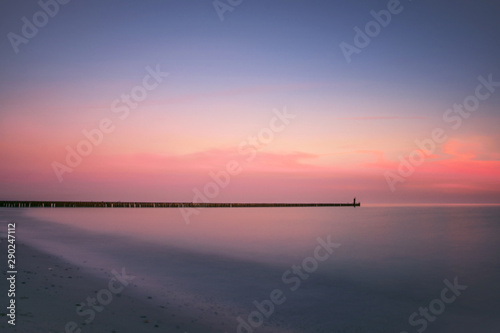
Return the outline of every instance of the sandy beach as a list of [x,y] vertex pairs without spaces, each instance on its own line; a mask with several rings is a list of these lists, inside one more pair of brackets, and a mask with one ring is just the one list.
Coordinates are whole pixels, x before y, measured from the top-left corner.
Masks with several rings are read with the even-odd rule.
[[[158,306],[148,299],[142,300],[132,296],[130,288],[115,296],[109,305],[105,307],[101,313],[96,313],[95,319],[89,324],[84,323],[87,316],[83,317],[76,315],[77,304],[84,303],[87,297],[95,297],[98,291],[107,287],[108,281],[104,278],[105,272],[95,272],[95,275],[104,275],[101,279],[83,272],[80,268],[58,257],[44,253],[26,244],[18,243],[19,252],[19,260],[22,266],[17,275],[16,311],[16,325],[14,329],[2,319],[0,328],[16,332],[78,332],[77,328],[71,329],[73,321],[86,332],[152,332],[162,331],[169,332],[182,331],[183,327],[182,319],[176,318],[174,312]],[[4,282],[6,273],[2,271],[3,277]],[[5,243],[4,237],[1,244]],[[4,317],[5,313],[0,314]]]
[[[210,276],[222,270],[223,262],[213,262],[208,265],[206,259],[180,252],[174,253],[168,260],[180,269],[169,276],[157,247],[132,241],[127,244],[116,239],[44,221],[35,221],[24,216],[17,209],[4,212],[0,227],[6,231],[8,222],[17,221],[16,261],[18,268],[16,294],[16,326],[8,325],[5,311],[0,312],[1,319],[0,328],[15,332],[81,332],[138,332],[235,332],[237,325],[236,316],[241,314],[236,307],[224,306],[214,299],[201,297],[204,288],[199,271],[204,270],[205,275]],[[106,244],[105,248],[125,253],[124,259],[132,253],[124,251],[132,246],[138,249],[137,256],[119,267],[104,259],[102,249],[96,250],[97,256],[91,250],[99,245]],[[162,281],[148,279],[147,274],[132,273],[128,267],[133,267],[132,262],[143,256],[148,263],[156,262]],[[169,280],[179,274],[190,274],[192,279],[201,281],[192,287],[194,292],[182,291],[182,276],[174,288]],[[272,325],[265,324],[259,328],[259,332],[290,332]],[[1,286],[2,290],[8,290],[7,275],[4,269]],[[5,233],[1,233],[1,246],[7,252]],[[1,308],[5,309],[8,299],[3,296]],[[72,261],[64,259],[71,252]],[[120,280],[125,280],[127,285],[123,285]],[[224,286],[215,286],[222,290]]]
[[[19,261],[22,267],[17,273],[16,307],[16,323],[15,327],[6,323],[5,309],[0,314],[2,318],[0,325],[1,331],[12,332],[79,332],[79,328],[84,332],[214,332],[218,330],[206,323],[202,324],[196,322],[201,320],[183,312],[181,308],[176,307],[168,302],[159,302],[156,295],[141,297],[133,290],[139,287],[134,281],[121,292],[113,295],[111,302],[103,307],[102,312],[95,311],[95,317],[89,324],[84,322],[90,316],[79,316],[76,311],[79,305],[84,304],[88,297],[95,298],[100,290],[107,289],[109,282],[113,277],[112,273],[96,269],[93,274],[84,271],[79,267],[57,256],[47,254],[21,242],[18,246]],[[6,274],[4,270],[1,286],[2,290],[7,290]],[[6,297],[2,297],[2,309],[4,309]],[[6,239],[2,237],[2,248]]]

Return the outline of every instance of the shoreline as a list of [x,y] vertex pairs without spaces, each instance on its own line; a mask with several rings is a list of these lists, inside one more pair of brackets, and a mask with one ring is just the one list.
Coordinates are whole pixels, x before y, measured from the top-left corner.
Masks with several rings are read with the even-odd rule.
[[[7,308],[9,300],[6,296],[0,298],[0,330],[8,332],[78,333],[103,332],[125,333],[140,332],[192,333],[197,332],[234,332],[237,324],[235,315],[245,310],[227,307],[213,299],[205,299],[200,295],[178,287],[184,283],[183,276],[173,264],[174,271],[167,268],[157,247],[138,241],[120,239],[24,216],[19,210],[3,210],[10,213],[0,217],[0,247],[7,253],[6,232],[8,223],[16,222],[16,326],[8,324]],[[191,271],[208,258],[172,251],[168,263],[182,263],[184,269]],[[97,253],[106,254],[100,249],[94,252],[94,247],[104,243],[106,248],[119,252],[131,247],[138,249],[133,262],[122,256],[113,262],[108,262]],[[151,280],[149,275],[137,266],[136,259],[142,256],[151,260],[154,253],[161,279]],[[116,280],[116,274],[135,277],[130,284],[121,289]],[[8,292],[7,270],[3,268],[0,280],[0,290]],[[258,330],[264,333],[277,332],[285,333],[290,331],[265,325]],[[66,257],[70,250],[75,250],[79,255]],[[47,236],[55,241],[45,242]],[[88,305],[88,297],[95,300]],[[111,301],[106,300],[111,295]]]
[[[200,331],[213,332],[219,331],[204,325],[193,323],[194,319],[185,314],[185,317],[163,305],[157,305],[153,299],[156,295],[143,299],[135,292],[139,286],[132,281],[119,292],[114,294],[107,305],[96,303],[96,312],[89,306],[85,306],[85,299],[100,297],[106,299],[98,292],[109,289],[110,281],[114,278],[113,273],[95,269],[95,274],[90,274],[88,270],[69,262],[62,258],[42,251],[23,242],[17,242],[18,248],[17,256],[19,263],[16,285],[16,326],[9,324],[10,317],[6,316],[7,298],[2,296],[0,315],[0,330],[8,332],[59,332],[117,332],[196,332]],[[2,290],[8,291],[6,282],[7,273],[3,271],[0,286]],[[120,284],[116,280],[112,287],[119,291]],[[0,242],[4,247],[6,238],[2,235]],[[81,306],[79,315],[76,310]]]

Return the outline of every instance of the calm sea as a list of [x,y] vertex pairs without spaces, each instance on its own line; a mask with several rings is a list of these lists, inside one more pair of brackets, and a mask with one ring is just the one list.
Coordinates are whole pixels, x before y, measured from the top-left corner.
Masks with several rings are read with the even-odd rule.
[[[500,206],[366,206],[359,208],[204,208],[186,224],[179,209],[119,208],[50,208],[17,210],[23,213],[14,217],[19,223],[18,237],[47,251],[59,254],[78,265],[107,269],[125,267],[129,273],[138,276],[138,289],[184,304],[186,312],[216,307],[220,324],[220,331],[245,332],[264,330],[294,332],[500,332]],[[0,214],[12,218],[13,210],[3,209]],[[276,291],[272,310],[268,307],[273,291]]]

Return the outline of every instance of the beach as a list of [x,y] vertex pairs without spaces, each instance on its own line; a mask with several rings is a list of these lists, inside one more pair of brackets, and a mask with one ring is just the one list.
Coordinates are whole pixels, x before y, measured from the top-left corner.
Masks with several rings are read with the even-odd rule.
[[[95,317],[87,324],[88,315],[82,316],[77,314],[77,307],[86,303],[87,298],[95,298],[100,290],[108,290],[109,281],[114,278],[113,273],[102,268],[84,268],[69,262],[59,256],[46,253],[19,241],[17,248],[19,249],[17,259],[20,267],[17,275],[16,306],[16,326],[7,323],[5,310],[1,311],[0,329],[10,332],[79,332],[95,332],[204,332],[217,331],[207,322],[203,323],[201,311],[198,317],[185,313],[182,307],[159,299],[158,295],[146,296],[137,292],[138,285],[133,279],[123,291],[113,295],[111,301],[99,311],[95,310]],[[1,286],[2,290],[7,290],[6,274],[4,270]],[[2,237],[1,241],[3,249],[6,239]],[[2,297],[2,305],[5,305],[6,297]],[[119,290],[119,282],[114,288]],[[90,306],[84,307],[89,312]]]
[[[98,271],[93,274],[85,273],[78,267],[58,257],[44,253],[27,245],[21,243],[19,257],[22,267],[17,274],[16,313],[16,323],[15,327],[2,320],[0,327],[4,331],[23,332],[78,332],[79,327],[85,332],[156,332],[160,331],[171,332],[182,331],[185,322],[180,316],[176,318],[176,311],[160,307],[150,300],[132,296],[132,290],[126,291],[115,296],[111,303],[104,308],[101,313],[96,312],[95,318],[90,324],[85,324],[84,317],[78,316],[76,312],[77,304],[83,304],[87,297],[95,297],[97,291],[107,287],[106,272]],[[138,286],[131,284],[130,289]],[[6,313],[1,313],[3,320]],[[1,288],[5,290],[4,283]],[[6,275],[3,271],[4,280]]]
[[[126,267],[115,267],[100,254],[96,256],[88,246],[90,241],[95,245],[105,243],[107,249],[112,248],[119,252],[129,250],[132,243],[124,243],[115,239],[78,230],[78,235],[64,226],[23,217],[20,211],[10,210],[2,215],[1,227],[7,230],[7,222],[16,221],[17,236],[24,241],[17,241],[17,259],[18,267],[16,299],[16,326],[9,325],[4,312],[0,328],[15,332],[81,332],[127,332],[214,332],[235,331],[235,318],[238,313],[231,308],[224,308],[206,299],[202,300],[195,294],[179,290],[168,290],[168,275],[159,288],[157,280],[129,273]],[[112,301],[104,306],[98,302],[97,294],[102,290],[109,290],[109,281],[114,278],[113,271],[131,278],[131,282],[116,294],[112,293]],[[155,266],[160,275],[164,277],[161,257],[158,254],[158,248],[136,243],[138,251],[134,259],[139,261],[156,262]],[[189,274],[206,259],[179,252],[173,258],[175,266],[184,265],[185,274]],[[205,277],[224,270],[224,261],[215,259],[210,265],[215,267],[203,267]],[[82,315],[94,308],[85,305],[77,314],[78,307],[86,304],[88,297],[97,299],[95,316]],[[88,253],[76,253],[68,247],[79,242]],[[279,328],[268,329],[264,325],[258,330],[264,332],[288,332]],[[77,261],[64,260],[64,254],[71,250]],[[54,243],[48,246],[39,240],[45,238]],[[3,291],[8,289],[5,277],[1,285]],[[6,248],[6,239],[2,233],[2,248]],[[202,288],[201,282],[197,288],[199,293]],[[27,244],[35,244],[38,248]],[[130,250],[125,256],[130,256]],[[2,298],[3,303],[8,298]],[[197,274],[196,279],[202,278]]]

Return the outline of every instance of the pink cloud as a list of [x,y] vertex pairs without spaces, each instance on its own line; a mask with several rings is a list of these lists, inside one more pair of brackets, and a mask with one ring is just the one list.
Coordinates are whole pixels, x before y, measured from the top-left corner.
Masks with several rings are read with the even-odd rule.
[[408,120],[425,119],[429,119],[429,117],[423,116],[363,116],[359,117],[348,117],[338,118],[336,119],[347,120]]

